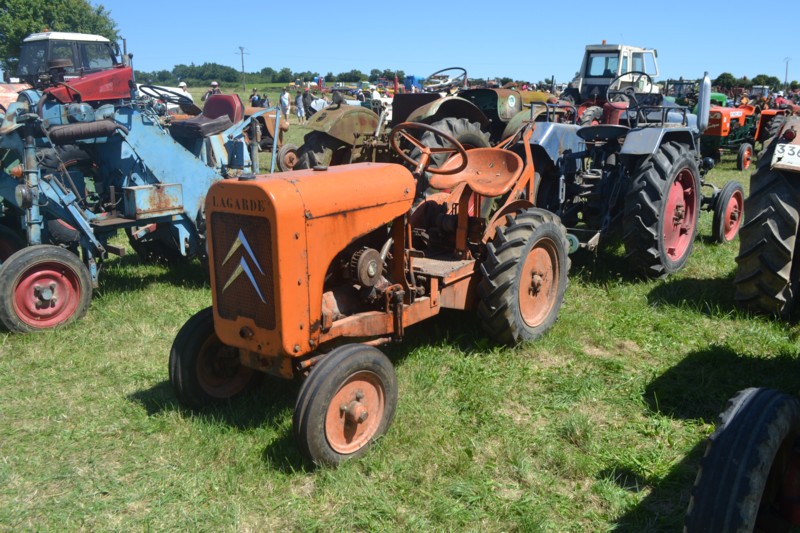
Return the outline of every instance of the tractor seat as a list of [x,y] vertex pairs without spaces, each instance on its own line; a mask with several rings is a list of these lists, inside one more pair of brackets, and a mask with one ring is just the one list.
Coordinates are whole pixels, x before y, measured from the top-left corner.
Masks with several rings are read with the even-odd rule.
[[172,136],[185,137],[206,137],[221,133],[243,119],[243,106],[239,95],[215,94],[209,96],[204,106],[202,115],[182,121],[174,122],[171,127]]
[[617,139],[624,136],[630,131],[629,127],[623,125],[605,124],[582,126],[575,132],[579,137],[585,141],[590,142],[608,141]]
[[[514,152],[497,148],[476,148],[468,151],[467,166],[461,171],[455,174],[448,175],[432,174],[429,183],[432,188],[441,190],[450,189],[465,181],[473,191],[485,197],[494,197],[503,195],[510,190],[522,174],[524,164],[522,158]],[[457,168],[462,162],[462,155],[456,154],[444,163],[440,168],[445,169]]]

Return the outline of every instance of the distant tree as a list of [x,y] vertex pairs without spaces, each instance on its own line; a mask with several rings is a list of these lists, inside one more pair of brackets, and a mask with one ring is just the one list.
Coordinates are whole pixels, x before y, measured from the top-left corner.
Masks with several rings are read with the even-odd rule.
[[781,80],[774,76],[769,76],[765,74],[760,74],[752,78],[752,85],[765,85],[774,88],[776,88],[782,85]]
[[274,79],[274,82],[283,83],[290,83],[294,81],[293,74],[290,68],[284,67],[277,73]]
[[359,82],[368,79],[368,76],[358,70],[354,69],[350,71],[338,74],[336,77],[338,81],[347,82]]
[[501,87],[507,83],[514,81],[512,78],[506,77],[500,77],[502,78],[498,78],[498,83],[499,83]]
[[118,40],[118,29],[109,12],[101,5],[94,6],[86,0],[0,0],[0,66],[5,72],[11,65],[12,61],[19,57],[22,40],[30,34],[46,30],[88,33],[103,35],[113,41]]
[[717,86],[725,89],[729,89],[737,85],[735,77],[731,74],[727,72],[722,73],[712,82],[714,86]]
[[336,77],[332,72],[328,72],[325,76],[326,83],[329,82],[333,83],[334,82],[338,81]]
[[382,72],[378,69],[372,69],[367,80],[374,83],[380,76],[381,78]]
[[264,67],[266,68],[261,69],[260,74],[263,78],[266,83],[271,83],[278,80],[275,80],[277,73],[273,68],[269,67]]
[[789,86],[792,91],[796,91],[799,87],[800,89],[800,82],[799,82],[796,80],[792,80],[789,85]]

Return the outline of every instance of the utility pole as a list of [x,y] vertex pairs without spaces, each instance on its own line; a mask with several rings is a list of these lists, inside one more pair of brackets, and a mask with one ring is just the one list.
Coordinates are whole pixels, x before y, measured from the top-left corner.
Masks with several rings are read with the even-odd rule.
[[242,84],[242,88],[243,92],[246,92],[246,80],[244,64],[244,55],[246,54],[245,49],[244,47],[240,46],[239,47],[239,52],[241,56],[241,62]]
[[785,64],[785,85],[784,89],[785,93],[788,93],[788,88],[789,90],[788,83],[788,66],[789,62],[791,59],[790,57],[786,57],[784,58]]

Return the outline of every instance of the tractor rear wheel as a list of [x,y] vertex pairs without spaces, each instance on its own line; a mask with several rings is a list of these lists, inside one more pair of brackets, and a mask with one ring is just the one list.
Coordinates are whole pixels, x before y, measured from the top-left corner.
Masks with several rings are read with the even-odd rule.
[[[482,130],[480,124],[476,122],[471,122],[465,118],[447,117],[432,124],[430,126],[449,135],[461,144],[467,150],[474,148],[490,147],[489,133]],[[451,145],[439,135],[431,131],[425,131],[418,140],[425,146],[431,148],[441,148]],[[448,154],[442,153],[432,155],[429,167],[438,168],[447,160]],[[431,173],[425,172],[423,177],[417,185],[418,196],[427,190]],[[415,147],[409,154],[410,159],[419,161],[421,154],[420,149]]]
[[[800,227],[800,187],[795,173],[786,173],[763,166],[751,176],[750,195],[745,201],[745,220],[740,232],[740,250],[736,260],[738,265],[735,280],[735,301],[757,312],[779,315],[788,318],[796,304],[800,282],[800,242],[797,238]],[[771,149],[767,156],[771,159]]]
[[238,349],[224,344],[220,341],[215,332],[212,307],[208,307],[193,315],[180,329],[172,345],[169,360],[169,378],[178,400],[185,406],[192,409],[200,409],[224,403],[241,395],[256,385],[263,378],[263,373],[241,364]]
[[297,149],[297,162],[293,169],[311,169],[318,166],[329,167],[344,164],[349,161],[350,154],[350,150],[345,143],[331,136],[321,132],[313,131],[304,136],[304,144]]
[[21,233],[3,224],[0,224],[0,265],[4,262],[12,255],[26,246],[26,242]]
[[749,169],[751,165],[753,154],[753,147],[748,143],[743,143],[740,147],[738,151],[737,158],[737,169],[741,171]]
[[743,187],[739,182],[733,181],[729,181],[724,185],[719,194],[715,203],[713,213],[712,236],[715,241],[722,243],[730,242],[735,238],[739,230],[742,220],[744,209],[744,191]]
[[798,516],[800,508],[798,501],[798,479],[800,475],[800,454],[797,447],[800,442],[800,400],[773,390],[761,388],[751,388],[742,391],[729,401],[727,409],[721,414],[717,429],[709,439],[692,492],[685,520],[685,532],[728,531],[788,531],[799,523],[792,521],[792,515]]
[[352,344],[339,347],[323,357],[313,369],[303,384],[295,407],[293,419],[293,431],[300,450],[307,458],[317,464],[338,465],[343,461],[363,455],[371,444],[386,432],[393,419],[397,403],[397,387],[395,371],[389,359],[376,348],[358,344]]
[[583,113],[579,118],[577,122],[579,126],[584,126],[596,124],[600,123],[603,113],[603,108],[599,106],[589,106]]
[[298,147],[294,144],[289,143],[282,146],[277,153],[277,166],[281,171],[285,172],[293,170],[297,164],[298,160]]
[[623,218],[623,237],[627,259],[633,268],[639,269],[647,277],[662,277],[680,270],[685,264],[691,253],[697,229],[701,195],[700,190],[699,171],[693,155],[688,146],[674,142],[665,143],[654,155],[646,158],[637,166],[625,202]]
[[13,254],[0,267],[0,322],[11,332],[34,332],[69,324],[85,315],[91,302],[92,286],[89,271],[75,254],[58,246],[46,245],[38,245],[24,248]]
[[478,306],[478,312],[485,330],[497,341],[512,346],[524,341],[534,340],[548,331],[556,321],[568,283],[567,275],[570,264],[566,230],[556,215],[538,208],[531,208],[510,219],[507,225],[498,227],[494,238],[487,245],[487,256],[480,266],[483,277],[479,285],[480,302]]

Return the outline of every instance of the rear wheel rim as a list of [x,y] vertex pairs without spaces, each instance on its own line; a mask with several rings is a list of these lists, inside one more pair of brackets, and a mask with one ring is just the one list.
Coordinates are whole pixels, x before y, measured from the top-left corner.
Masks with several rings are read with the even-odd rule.
[[518,300],[521,318],[528,327],[537,327],[546,319],[555,304],[557,282],[560,266],[558,262],[558,257],[556,243],[549,239],[543,239],[536,243],[526,257],[522,267],[520,276]]
[[741,224],[741,217],[743,210],[743,193],[737,189],[730,198],[725,208],[723,223],[723,236],[726,241],[731,241],[736,235]]
[[667,193],[663,222],[663,238],[664,252],[670,260],[676,262],[684,256],[692,243],[696,221],[696,192],[694,174],[687,168],[683,168],[678,174],[672,183]]
[[752,156],[752,149],[748,147],[744,151],[742,155],[742,166],[744,170],[746,170],[751,166]]
[[67,266],[57,261],[47,261],[30,266],[20,275],[19,280],[14,289],[14,308],[20,320],[27,325],[34,328],[49,328],[65,323],[73,316],[77,309],[81,298],[81,290],[80,279],[77,273]]
[[360,371],[350,376],[335,393],[328,406],[325,421],[325,436],[328,443],[335,452],[342,455],[352,454],[367,445],[376,434],[381,426],[385,409],[385,390],[382,380],[375,373],[368,371]]
[[201,346],[197,359],[197,375],[200,386],[209,396],[220,399],[230,398],[244,390],[252,377],[254,370],[241,364],[238,349],[222,344],[213,333]]

